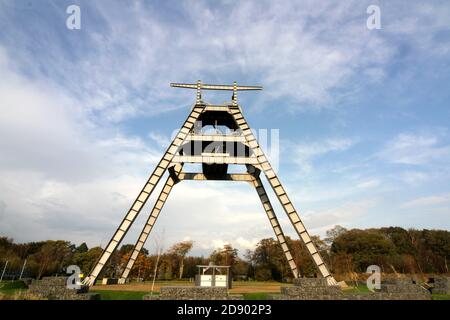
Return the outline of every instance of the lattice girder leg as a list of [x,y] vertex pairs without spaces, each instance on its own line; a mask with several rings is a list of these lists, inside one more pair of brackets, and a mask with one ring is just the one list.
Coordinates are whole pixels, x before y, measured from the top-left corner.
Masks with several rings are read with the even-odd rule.
[[257,158],[259,163],[259,166],[264,173],[276,195],[288,217],[300,238],[305,245],[319,271],[324,278],[326,278],[329,285],[337,285],[336,281],[329,271],[323,259],[317,249],[304,225],[281,183],[263,152],[242,113],[239,106],[230,106],[230,111],[239,127],[242,131],[247,143]]
[[[157,199],[149,217],[146,222],[135,245],[132,253],[128,260],[125,268],[119,280],[120,285],[124,283],[128,277],[141,251],[147,240],[160,213],[163,208],[174,185],[180,181],[175,179],[172,175],[169,175]],[[175,165],[175,174],[179,174],[182,169],[182,165]]]
[[96,279],[111,256],[126,234],[138,215],[168,167],[176,153],[188,134],[193,128],[196,121],[204,108],[204,104],[196,104],[193,108],[188,117],[156,167],[124,218],[92,270],[90,274],[83,282],[85,284],[91,286],[94,284]]
[[255,188],[258,195],[260,199],[267,216],[272,227],[276,237],[280,245],[287,260],[291,270],[294,278],[298,278],[298,270],[294,260],[287,244],[285,236],[277,218],[267,194],[260,178],[255,175],[252,183]]

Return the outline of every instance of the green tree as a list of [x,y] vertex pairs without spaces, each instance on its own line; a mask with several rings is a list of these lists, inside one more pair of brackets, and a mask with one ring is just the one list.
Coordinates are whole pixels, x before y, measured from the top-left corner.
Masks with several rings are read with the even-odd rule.
[[83,253],[88,252],[89,249],[86,243],[84,241],[80,246],[76,247],[75,252],[78,253]]
[[100,247],[94,247],[85,252],[76,252],[73,257],[73,264],[74,264],[80,267],[81,271],[86,274],[90,272],[94,266],[94,265],[99,258],[103,251],[104,250]]
[[72,259],[73,254],[70,242],[66,241],[53,241],[49,240],[44,243],[37,252],[36,252],[29,256],[28,263],[29,269],[33,270],[37,278],[54,274],[58,274],[65,273],[65,268],[68,266]]
[[368,266],[374,264],[379,265],[384,270],[388,268],[387,260],[395,251],[395,247],[390,239],[376,230],[363,230],[353,229],[342,234],[335,239],[331,248],[332,253],[337,254],[348,254],[352,255],[352,259],[356,272],[365,272]]
[[331,246],[335,239],[337,238],[348,231],[347,229],[339,225],[335,225],[332,229],[326,231],[326,238],[324,239],[325,243],[326,243]]
[[235,263],[237,259],[238,255],[238,250],[233,248],[231,245],[227,244],[222,248],[213,251],[210,256],[210,260],[217,265],[233,266]]
[[184,261],[185,257],[190,250],[192,249],[193,245],[193,241],[185,241],[174,244],[169,250],[169,254],[173,255],[178,261],[179,267],[179,272],[178,276],[180,280],[181,279],[183,275],[184,267]]
[[291,276],[289,267],[288,265],[282,249],[278,242],[272,238],[260,240],[253,252],[250,256],[250,260],[254,270],[254,276],[256,280],[264,281],[272,279],[280,281]]

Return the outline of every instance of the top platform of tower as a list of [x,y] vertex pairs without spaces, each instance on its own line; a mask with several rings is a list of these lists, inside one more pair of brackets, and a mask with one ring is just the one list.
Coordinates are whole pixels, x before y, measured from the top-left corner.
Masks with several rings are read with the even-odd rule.
[[230,91],[234,92],[233,93],[232,100],[234,105],[238,104],[237,103],[237,91],[256,91],[264,89],[262,86],[238,86],[236,82],[233,83],[233,85],[227,85],[207,84],[203,84],[199,79],[196,84],[180,83],[171,83],[170,86],[175,88],[179,88],[192,89],[197,90],[197,103],[201,103],[201,91],[204,90]]

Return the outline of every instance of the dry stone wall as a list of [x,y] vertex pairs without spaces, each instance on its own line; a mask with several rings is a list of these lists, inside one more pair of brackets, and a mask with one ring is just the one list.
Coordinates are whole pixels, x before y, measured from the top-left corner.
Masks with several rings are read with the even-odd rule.
[[339,286],[328,286],[326,279],[320,278],[298,278],[293,280],[293,286],[281,287],[281,294],[277,295],[269,295],[268,298],[272,300],[343,300],[343,295],[342,291]]
[[450,294],[450,277],[438,277],[434,278],[434,284],[432,289],[432,293],[435,294]]
[[395,280],[387,282],[381,285],[381,290],[377,292],[367,293],[354,293],[344,294],[339,286],[328,286],[325,279],[309,278],[301,278],[294,280],[293,286],[285,287],[281,287],[281,294],[277,295],[270,295],[268,299],[279,300],[431,300],[431,294],[425,289],[418,285],[406,280]]
[[67,277],[45,277],[41,280],[35,280],[29,285],[29,289],[25,295],[25,299],[28,298],[36,298],[54,300],[92,300],[99,299],[99,294],[92,294],[88,293],[89,287],[87,286],[82,286],[79,290],[67,288]]
[[197,287],[175,286],[166,286],[161,288],[160,295],[148,295],[144,296],[144,300],[241,300],[243,295],[229,295],[227,288],[223,287]]

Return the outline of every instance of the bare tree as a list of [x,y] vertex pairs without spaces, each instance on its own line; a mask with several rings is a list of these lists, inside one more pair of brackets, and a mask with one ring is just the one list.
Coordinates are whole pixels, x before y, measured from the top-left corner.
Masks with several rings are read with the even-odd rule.
[[323,240],[330,246],[331,246],[334,240],[341,235],[348,231],[347,229],[339,225],[335,225],[332,229],[326,231],[326,238]]
[[151,289],[151,295],[153,295],[154,287],[157,275],[158,274],[159,262],[163,252],[164,240],[164,230],[163,230],[161,235],[159,235],[155,234],[154,242],[157,258],[155,264],[153,277]]

